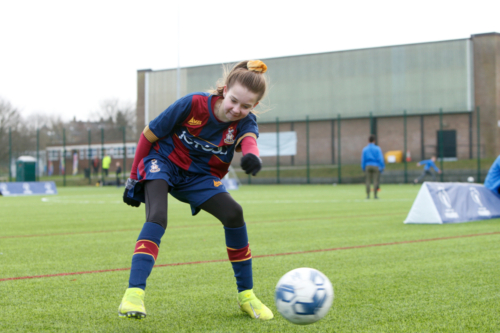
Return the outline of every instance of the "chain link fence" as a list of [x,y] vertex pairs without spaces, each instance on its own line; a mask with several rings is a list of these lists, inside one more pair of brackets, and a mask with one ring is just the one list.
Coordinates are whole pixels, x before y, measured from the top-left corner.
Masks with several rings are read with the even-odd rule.
[[[443,113],[424,115],[409,115],[405,113],[388,117],[373,117],[369,112],[365,118],[343,118],[339,116],[328,119],[310,121],[307,116],[304,121],[280,122],[278,117],[274,123],[260,123],[259,128],[262,139],[265,135],[275,145],[267,155],[261,148],[263,168],[256,177],[249,177],[239,167],[241,155],[236,153],[232,165],[241,183],[246,184],[333,184],[364,183],[364,175],[360,165],[362,148],[367,145],[369,135],[374,134],[385,156],[386,167],[381,176],[381,183],[410,183],[422,173],[422,167],[417,166],[416,162],[437,156],[436,164],[443,172],[435,177],[435,181],[466,181],[472,176],[476,182],[483,182],[488,170],[496,156],[487,143],[480,140],[489,133],[481,133],[479,113],[478,109],[473,112]],[[16,162],[21,156],[32,156],[36,161],[36,180],[53,180],[58,186],[93,185],[122,185],[128,176],[134,157],[138,136],[134,128],[116,126],[112,124],[100,124],[90,128],[74,125],[37,129],[30,132],[11,128],[0,133],[0,182],[17,181]]]
[[[4,135],[0,137],[2,149],[0,149],[0,182],[33,180],[40,181],[53,181],[59,186],[98,185],[122,185],[128,176],[135,152],[137,137],[135,130],[127,127],[102,124],[93,128],[85,128],[81,126],[71,125],[66,127],[48,128],[42,128],[29,132],[9,128]],[[35,179],[23,179],[20,175],[16,161],[22,160],[29,156],[36,162],[35,171]]]
[[[335,118],[311,121],[307,117],[301,122],[281,122],[277,117],[275,123],[259,124],[260,136],[274,136],[274,156],[261,156],[263,163],[263,170],[255,177],[249,177],[239,167],[239,156],[232,163],[242,184],[334,184],[363,183],[366,179],[361,167],[361,151],[368,143],[368,137],[372,134],[376,136],[376,144],[380,146],[384,154],[386,167],[381,176],[381,183],[411,183],[422,174],[423,166],[417,166],[418,162],[436,156],[436,164],[443,172],[425,180],[466,182],[473,176],[475,182],[483,182],[490,166],[496,157],[495,152],[485,142],[481,142],[482,135],[480,126],[479,109],[474,112],[439,113],[424,115],[409,115],[405,112],[389,117],[373,117],[369,112],[365,118]],[[296,134],[296,151],[288,154],[280,154],[280,148],[290,143],[283,142],[284,134],[291,132]]]

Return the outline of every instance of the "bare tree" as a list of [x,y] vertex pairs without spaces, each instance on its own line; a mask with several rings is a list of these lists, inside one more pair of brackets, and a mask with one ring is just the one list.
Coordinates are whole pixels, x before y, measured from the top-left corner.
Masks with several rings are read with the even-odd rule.
[[[17,108],[13,107],[10,102],[0,97],[0,176],[5,175],[9,166],[9,148],[13,159],[23,154],[29,154],[38,149],[42,150],[49,146],[63,145],[63,141],[67,144],[80,144],[88,142],[88,135],[93,134],[92,143],[101,142],[101,128],[106,142],[122,142],[124,130],[126,131],[126,140],[135,140],[135,127],[136,117],[134,104],[126,102],[121,102],[117,99],[108,99],[101,102],[99,110],[93,114],[94,121],[85,122],[73,120],[68,122],[63,121],[60,116],[40,114],[23,117]],[[9,129],[11,133],[11,141],[9,145]]]
[[21,117],[19,111],[11,105],[10,101],[5,100],[0,97],[0,133],[5,133],[1,131],[9,130],[7,128],[16,128],[20,123],[20,119]]
[[97,121],[106,122],[110,122],[120,126],[130,126],[131,124],[135,124],[136,117],[135,113],[135,107],[133,103],[127,102],[122,102],[115,98],[113,99],[106,99],[101,101],[99,109],[91,114],[92,120]]
[[9,130],[12,132],[19,132],[22,125],[21,116],[18,110],[12,106],[10,102],[1,98],[0,99],[0,169],[8,168],[9,142]]
[[135,104],[128,102],[122,102],[115,98],[102,100],[99,109],[91,114],[91,119],[100,122],[106,130],[106,138],[112,140],[122,140],[122,130],[125,129],[128,138],[135,138],[136,124],[136,115]]
[[41,113],[37,113],[37,114],[30,115],[30,116],[26,118],[24,122],[27,128],[31,131],[36,131],[37,129],[44,128],[48,128],[50,127],[54,117],[52,116]]

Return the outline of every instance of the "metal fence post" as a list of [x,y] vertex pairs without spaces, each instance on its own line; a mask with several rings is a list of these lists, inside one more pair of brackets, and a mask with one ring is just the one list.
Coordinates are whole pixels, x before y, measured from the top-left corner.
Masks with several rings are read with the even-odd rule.
[[64,167],[63,168],[63,186],[66,186],[66,141],[65,128],[63,128],[63,154],[62,163]]
[[424,117],[422,114],[420,117],[420,139],[421,151],[421,155],[420,159],[423,160],[425,160],[425,152],[424,133]]
[[[295,160],[294,155],[289,156],[291,157],[291,165],[294,166],[295,164]],[[292,121],[290,125],[290,131],[292,131],[293,133],[294,129],[294,122]]]
[[[125,176],[126,174],[126,159],[127,155],[126,146],[126,128],[127,127],[123,126],[123,155],[123,166],[122,170],[123,174],[123,178],[122,176],[124,183],[126,180]],[[118,176],[117,178],[119,179]]]
[[473,133],[472,116],[472,112],[470,112],[469,115],[469,159],[473,160],[473,154],[472,150],[473,144],[472,142],[473,138]]
[[334,134],[335,128],[335,119],[331,119],[331,164],[334,165],[335,163],[335,132]]
[[405,109],[404,111],[404,156],[404,182],[405,184],[408,183],[407,161],[408,156],[407,155],[407,114]]
[[444,146],[443,127],[443,109],[441,108],[440,107],[439,114],[440,127],[439,138],[440,145],[439,149],[441,172],[440,177],[440,181],[443,182],[444,178],[444,151]]
[[307,181],[308,185],[310,182],[310,153],[309,148],[310,150],[309,143],[309,117],[307,114],[306,119],[306,160],[307,166],[306,164]]
[[91,157],[91,130],[89,127],[88,132],[88,151],[87,155],[88,159],[89,179],[89,185],[91,184],[92,166],[93,166]]
[[276,136],[277,154],[276,168],[277,172],[277,184],[280,184],[280,149],[279,130],[279,117],[276,117]]
[[370,127],[370,135],[373,135],[374,133],[373,117],[373,115],[371,111],[370,111],[369,115]]
[[12,136],[11,129],[9,126],[9,159],[8,163],[9,169],[9,182],[12,182],[12,169],[11,165],[12,163]]
[[38,128],[37,129],[36,153],[36,159],[35,168],[36,166],[35,174],[36,178],[35,176],[36,181],[37,181],[41,180],[39,178],[39,148],[40,132]]
[[480,183],[481,183],[481,170],[480,151],[480,108],[478,107],[476,108],[477,112],[477,182]]
[[337,161],[338,167],[338,184],[341,184],[341,118],[340,114],[338,114],[337,121],[337,129],[338,141],[337,139],[338,149],[337,148],[338,155]]
[[101,128],[101,183],[103,187],[104,185],[104,170],[102,162],[104,158],[105,154],[104,147],[104,128]]

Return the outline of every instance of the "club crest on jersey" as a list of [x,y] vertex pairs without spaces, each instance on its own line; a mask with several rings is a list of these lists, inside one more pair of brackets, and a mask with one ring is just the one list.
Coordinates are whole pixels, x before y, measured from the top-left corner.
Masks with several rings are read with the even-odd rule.
[[152,166],[151,164],[150,172],[153,173],[159,172],[161,170],[157,164],[157,160],[156,159],[152,159],[154,160],[151,160]]
[[226,138],[224,140],[225,143],[228,144],[233,144],[234,142],[234,133],[233,135],[234,129],[232,128],[228,128],[228,133],[226,134]]

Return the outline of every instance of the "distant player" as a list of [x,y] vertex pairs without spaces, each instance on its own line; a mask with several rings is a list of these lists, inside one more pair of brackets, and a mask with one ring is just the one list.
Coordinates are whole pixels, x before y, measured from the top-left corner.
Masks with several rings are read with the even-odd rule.
[[116,165],[116,171],[115,169],[116,177],[116,184],[118,188],[121,185],[120,180],[120,175],[122,171],[122,170],[120,162],[116,162],[115,167]]
[[92,166],[93,166],[94,173],[97,177],[98,174],[99,168],[99,160],[97,156],[95,156],[92,162]]
[[500,157],[499,155],[491,166],[486,177],[484,184],[485,187],[498,194],[500,194]]
[[[252,258],[242,208],[228,193],[221,180],[227,173],[235,151],[242,151],[241,167],[244,171],[255,176],[262,166],[256,142],[258,135],[256,116],[252,112],[266,92],[267,86],[264,74],[268,68],[261,60],[239,62],[213,93],[193,93],[179,99],[146,126],[139,140],[132,168],[123,199],[129,205],[136,207],[145,201],[146,211],[146,221],[138,238],[133,256],[129,284],[119,308],[119,316],[140,319],[146,317],[144,302],[146,281],[151,272],[158,254],[161,239],[167,226],[167,206],[169,193],[180,201],[190,204],[193,216],[202,209],[220,220],[224,227],[227,252],[236,278],[237,298],[240,308],[252,318],[263,320],[273,319],[273,313],[253,293]],[[210,299],[205,306],[210,306]]]
[[102,169],[105,177],[107,177],[109,172],[109,170],[111,163],[111,158],[108,153],[103,157],[102,162]]
[[417,166],[421,166],[424,165],[424,168],[422,173],[418,178],[414,180],[414,184],[416,184],[426,177],[428,175],[432,176],[432,180],[435,181],[436,175],[430,170],[431,166],[434,170],[434,171],[440,174],[441,170],[435,165],[436,158],[437,157],[433,156],[428,160],[424,160],[417,163]]
[[374,198],[378,199],[377,193],[379,188],[380,175],[383,171],[385,167],[384,159],[381,148],[375,144],[375,139],[376,139],[374,135],[370,135],[368,140],[369,144],[363,148],[361,159],[361,166],[364,173],[365,171],[365,183],[366,187],[367,199],[371,198],[370,197],[371,185],[373,183],[374,194]]

